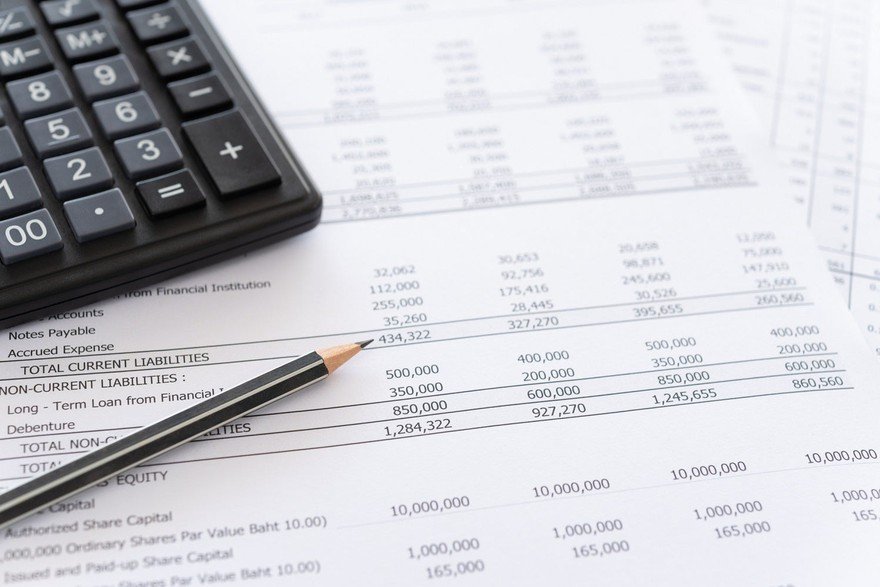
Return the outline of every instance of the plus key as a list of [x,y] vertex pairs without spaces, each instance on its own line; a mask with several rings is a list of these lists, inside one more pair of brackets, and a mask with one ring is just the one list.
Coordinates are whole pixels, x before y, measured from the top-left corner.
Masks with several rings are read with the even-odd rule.
[[196,121],[183,124],[184,132],[207,170],[221,197],[228,197],[251,191],[280,181],[280,175],[247,121],[239,111],[232,111]]

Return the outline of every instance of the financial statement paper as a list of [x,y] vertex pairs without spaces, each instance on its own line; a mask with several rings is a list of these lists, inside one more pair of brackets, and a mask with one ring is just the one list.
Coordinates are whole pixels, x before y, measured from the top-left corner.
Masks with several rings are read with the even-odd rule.
[[806,228],[779,181],[765,138],[755,127],[697,2],[436,1],[310,2],[214,0],[205,5],[326,196],[325,224],[303,236],[170,282],[2,333],[0,484],[7,488],[313,348],[375,336],[375,344],[325,383],[230,425],[6,530],[0,543],[0,579],[7,585],[515,585],[582,582],[605,585],[865,585],[876,580],[880,527],[878,366],[820,262]]
[[781,0],[753,1],[705,0],[704,7],[736,75],[761,118],[765,134],[780,160],[787,194],[799,204],[801,216],[813,231],[827,266],[876,354],[880,355],[880,200],[876,194],[880,179],[880,146],[872,129],[877,128],[880,73],[880,6],[871,0]]

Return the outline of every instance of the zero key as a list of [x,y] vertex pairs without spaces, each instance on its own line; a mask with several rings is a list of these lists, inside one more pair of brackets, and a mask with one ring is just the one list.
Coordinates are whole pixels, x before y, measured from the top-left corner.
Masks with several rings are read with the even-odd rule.
[[258,189],[257,188],[280,182],[279,172],[259,141],[244,116],[238,111],[232,111],[196,121],[182,124],[183,130],[207,170],[221,197],[229,197]]

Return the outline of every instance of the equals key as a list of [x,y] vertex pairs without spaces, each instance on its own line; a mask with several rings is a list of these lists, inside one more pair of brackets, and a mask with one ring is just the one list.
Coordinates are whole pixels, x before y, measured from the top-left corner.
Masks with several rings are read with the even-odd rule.
[[204,205],[206,200],[204,195],[189,170],[182,170],[164,176],[139,182],[137,186],[138,193],[153,217],[163,217]]
[[173,98],[184,117],[189,117],[225,109],[233,104],[229,93],[222,81],[217,75],[213,73],[173,83],[168,86]]

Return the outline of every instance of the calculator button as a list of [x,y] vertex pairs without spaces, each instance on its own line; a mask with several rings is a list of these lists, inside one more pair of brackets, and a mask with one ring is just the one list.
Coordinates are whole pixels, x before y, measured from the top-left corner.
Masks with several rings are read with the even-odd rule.
[[84,242],[134,228],[136,223],[129,207],[119,189],[112,190],[65,202],[63,206],[65,214],[78,242]]
[[275,166],[271,161],[243,115],[236,111],[213,116],[209,118],[183,124],[184,131],[209,173],[221,196],[231,196],[280,181],[280,176]]
[[185,20],[176,5],[170,3],[155,7],[129,13],[127,17],[138,39],[146,44],[174,38],[187,34],[188,30]]
[[103,155],[98,148],[91,148],[67,155],[51,158],[44,161],[44,169],[57,198],[62,201],[108,189],[113,186],[114,181]]
[[203,205],[206,199],[191,173],[187,170],[182,170],[171,174],[137,183],[137,189],[150,214],[154,217],[166,216],[187,209]]
[[182,155],[178,146],[168,130],[162,128],[155,131],[125,139],[117,140],[114,144],[117,155],[128,177],[135,180],[140,179],[174,170],[183,165]]
[[0,79],[8,80],[44,70],[50,68],[52,63],[48,49],[42,39],[37,36],[19,41],[0,45]]
[[0,222],[0,261],[7,265],[63,248],[63,244],[56,226],[46,209],[40,209],[30,213]]
[[7,84],[8,95],[16,111],[21,118],[28,118],[67,108],[73,105],[71,93],[65,81],[56,70],[48,73]]
[[150,98],[143,91],[138,93],[95,103],[93,109],[103,133],[108,139],[113,140],[151,130],[161,126],[158,114]]
[[30,120],[25,123],[25,129],[32,146],[40,158],[50,157],[65,152],[90,146],[92,142],[92,135],[80,111],[74,108],[43,117]]
[[0,40],[4,41],[28,35],[35,30],[35,25],[30,13],[26,7],[19,7],[8,10],[4,10],[0,11]]
[[22,153],[9,128],[0,128],[0,171],[5,170],[22,164]]
[[99,12],[93,0],[54,0],[41,3],[42,11],[48,23],[54,27],[74,24],[98,18]]
[[182,114],[187,118],[195,115],[223,109],[232,106],[232,101],[228,91],[219,77],[215,74],[210,74],[173,83],[168,86],[173,98]]
[[163,0],[116,0],[116,4],[121,8],[125,10],[147,6],[153,4],[157,4]]
[[161,76],[167,79],[173,79],[204,72],[210,69],[210,64],[198,42],[193,37],[156,46],[149,49],[148,53],[156,69]]
[[139,80],[127,57],[123,55],[119,55],[105,59],[73,66],[73,71],[81,90],[89,101],[94,101],[135,91],[139,86]]
[[25,166],[5,173],[0,173],[0,218],[6,218],[41,207],[42,202],[41,195],[30,171]]
[[63,52],[68,61],[75,62],[107,55],[118,52],[118,43],[115,37],[105,23],[99,22],[57,30],[55,34]]

